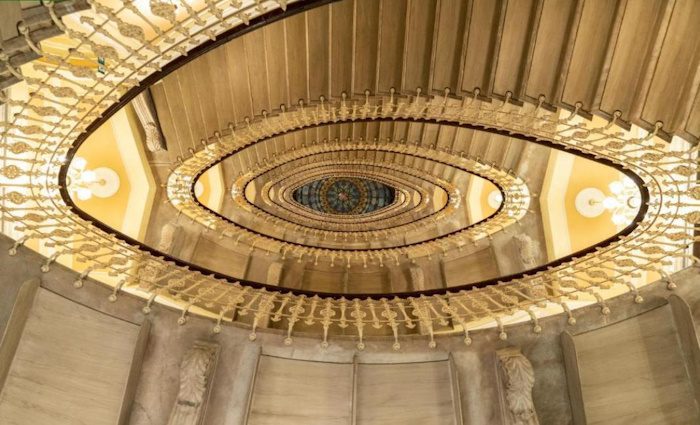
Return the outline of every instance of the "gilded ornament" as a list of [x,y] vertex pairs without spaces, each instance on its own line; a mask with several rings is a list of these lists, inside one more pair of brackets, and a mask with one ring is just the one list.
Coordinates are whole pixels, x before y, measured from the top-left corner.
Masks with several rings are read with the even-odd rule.
[[8,165],[4,167],[1,170],[2,175],[9,179],[15,179],[21,175],[22,173],[21,169],[15,165]]
[[167,20],[172,23],[176,22],[175,21],[175,13],[176,7],[174,4],[163,1],[155,0],[151,0],[149,4],[151,11],[154,15],[162,18]]
[[19,205],[23,204],[27,201],[27,197],[19,192],[13,191],[6,194],[7,199],[11,202],[17,205]]
[[685,216],[686,221],[693,224],[700,224],[700,211],[694,211],[687,213]]
[[27,152],[30,148],[28,144],[23,142],[18,142],[11,144],[9,147],[11,152],[14,154],[18,155]]

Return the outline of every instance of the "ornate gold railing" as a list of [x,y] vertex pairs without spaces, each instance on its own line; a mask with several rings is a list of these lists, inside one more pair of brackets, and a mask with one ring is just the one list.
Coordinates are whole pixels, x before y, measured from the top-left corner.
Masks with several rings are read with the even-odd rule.
[[[7,193],[1,202],[4,218],[16,223],[15,230],[22,233],[10,253],[31,239],[41,240],[51,251],[43,270],[63,255],[86,264],[75,286],[82,286],[84,278],[99,269],[117,277],[110,299],[115,300],[120,291],[129,290],[146,297],[144,312],[149,312],[154,302],[166,300],[182,307],[181,324],[195,311],[214,318],[217,332],[222,322],[252,317],[252,339],[257,328],[269,321],[286,330],[286,342],[290,343],[293,332],[301,330],[318,334],[326,346],[330,333],[354,334],[361,349],[368,333],[392,334],[399,349],[399,335],[415,329],[430,336],[430,346],[436,345],[433,336],[441,326],[464,332],[466,344],[472,342],[468,332],[478,323],[495,320],[501,338],[507,337],[502,322],[518,312],[531,318],[534,333],[541,330],[537,317],[558,305],[572,323],[574,319],[568,301],[580,298],[594,299],[606,315],[609,311],[606,301],[610,288],[624,287],[641,303],[634,280],[643,271],[657,272],[674,287],[664,268],[671,259],[688,257],[687,248],[695,240],[691,232],[700,220],[700,189],[696,181],[697,171],[696,148],[673,152],[652,133],[638,137],[611,122],[599,125],[576,116],[546,112],[540,105],[515,106],[506,102],[489,104],[473,98],[463,99],[391,96],[317,103],[262,116],[234,128],[236,139],[263,140],[294,122],[299,126],[316,125],[318,120],[387,119],[432,120],[518,134],[555,143],[563,148],[589,154],[618,165],[635,174],[648,195],[645,211],[632,230],[594,251],[522,277],[481,288],[453,290],[438,294],[375,299],[307,296],[228,282],[178,265],[100,229],[96,224],[79,216],[67,204],[62,194],[61,173],[72,148],[126,95],[139,85],[151,82],[148,77],[188,51],[224,33],[285,2],[257,2],[241,8],[237,2],[208,0],[195,8],[185,3],[176,11],[171,3],[151,0],[149,12],[128,1],[113,9],[92,1],[96,10],[55,20],[74,45],[63,55],[51,54],[32,44],[42,61],[11,71],[26,81],[30,94],[28,100],[3,99],[12,109],[13,119],[3,124],[3,185]],[[103,59],[104,74],[75,64],[76,59],[89,61]],[[215,144],[206,148],[209,153],[223,147]]]
[[[497,213],[479,223],[420,244],[415,244],[388,249],[354,250],[335,249],[290,243],[248,230],[202,207],[193,196],[192,188],[198,176],[205,170],[246,146],[265,140],[261,133],[237,132],[226,137],[219,134],[212,143],[186,160],[171,173],[167,185],[167,195],[174,207],[214,232],[234,239],[238,242],[274,253],[284,253],[296,258],[317,262],[322,261],[335,262],[338,258],[349,266],[354,263],[366,264],[368,259],[379,264],[391,261],[398,263],[399,257],[407,259],[444,253],[488,237],[522,219],[528,211],[530,200],[529,190],[523,180],[505,170],[459,155],[416,145],[387,141],[371,146],[372,150],[411,155],[422,158],[436,158],[457,168],[494,182],[503,194],[503,205]],[[259,170],[246,170],[237,186],[242,187],[261,173],[274,169],[282,164],[307,155],[343,151],[361,151],[369,148],[366,143],[349,141],[334,141],[299,149],[277,156]],[[281,134],[300,125],[304,127],[326,122],[320,119],[303,121],[303,116],[313,116],[302,110],[267,118],[263,124],[269,127],[270,134]],[[448,203],[448,207],[438,215],[384,232],[387,238],[404,235],[408,229],[422,229],[427,221],[432,222],[446,218],[455,211],[454,203]],[[314,219],[302,220],[301,234],[318,238],[318,244],[344,236],[344,232],[312,229]],[[262,226],[268,221],[294,231],[299,223],[289,223],[260,212],[263,219]],[[361,115],[366,119],[392,119],[389,115],[379,110],[373,115]],[[354,235],[360,240],[370,240],[375,238],[376,232],[368,231]],[[343,106],[330,104],[327,117],[335,114]],[[352,115],[341,119],[350,121],[362,117]],[[447,188],[447,182],[437,182]],[[289,116],[298,112],[300,117]],[[351,224],[348,230],[355,230]]]

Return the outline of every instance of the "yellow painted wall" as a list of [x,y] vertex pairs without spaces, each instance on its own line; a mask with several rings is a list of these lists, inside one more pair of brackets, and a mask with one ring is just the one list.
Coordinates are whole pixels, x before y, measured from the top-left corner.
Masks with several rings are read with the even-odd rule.
[[[569,229],[571,248],[573,252],[580,250],[604,240],[618,232],[616,225],[612,221],[612,215],[607,210],[597,217],[589,218],[582,215],[575,209],[575,198],[584,188],[595,188],[600,190],[607,196],[612,194],[607,185],[619,179],[624,175],[615,169],[575,155],[568,187],[564,196],[564,203]],[[556,238],[556,229],[552,230]]]
[[114,229],[120,229],[125,215],[131,188],[127,176],[127,171],[119,153],[110,120],[97,129],[79,148],[76,155],[82,157],[87,160],[87,169],[94,169],[100,167],[109,167],[119,175],[120,181],[120,187],[114,196],[107,198],[101,198],[94,196],[88,200],[82,201],[74,197],[73,200],[80,209],[93,216]]

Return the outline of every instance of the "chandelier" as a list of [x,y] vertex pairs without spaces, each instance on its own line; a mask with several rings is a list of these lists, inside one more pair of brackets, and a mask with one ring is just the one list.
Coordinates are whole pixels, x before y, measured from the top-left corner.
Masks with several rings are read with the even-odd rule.
[[611,182],[608,186],[610,194],[606,196],[604,192],[597,188],[586,188],[580,191],[576,197],[575,202],[576,210],[583,216],[589,218],[595,218],[606,212],[611,213],[611,220],[617,227],[631,222],[636,215],[641,205],[641,196],[639,190],[634,182],[628,176],[623,176],[621,179]]
[[93,169],[87,169],[87,160],[81,157],[75,157],[68,168],[67,179],[67,188],[72,197],[84,202],[95,196],[99,198],[108,198],[116,194],[120,186],[120,180],[119,176],[113,169],[105,167],[100,167]]

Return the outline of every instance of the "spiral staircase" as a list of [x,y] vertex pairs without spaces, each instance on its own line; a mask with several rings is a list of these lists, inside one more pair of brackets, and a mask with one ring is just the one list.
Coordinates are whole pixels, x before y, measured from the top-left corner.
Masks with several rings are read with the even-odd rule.
[[700,136],[700,40],[700,3],[693,0],[274,0],[77,1],[0,4],[0,103],[0,191],[1,244],[8,254],[0,256],[0,423],[15,424],[461,424],[692,424],[700,420],[700,360],[696,225],[700,223],[697,149]]

